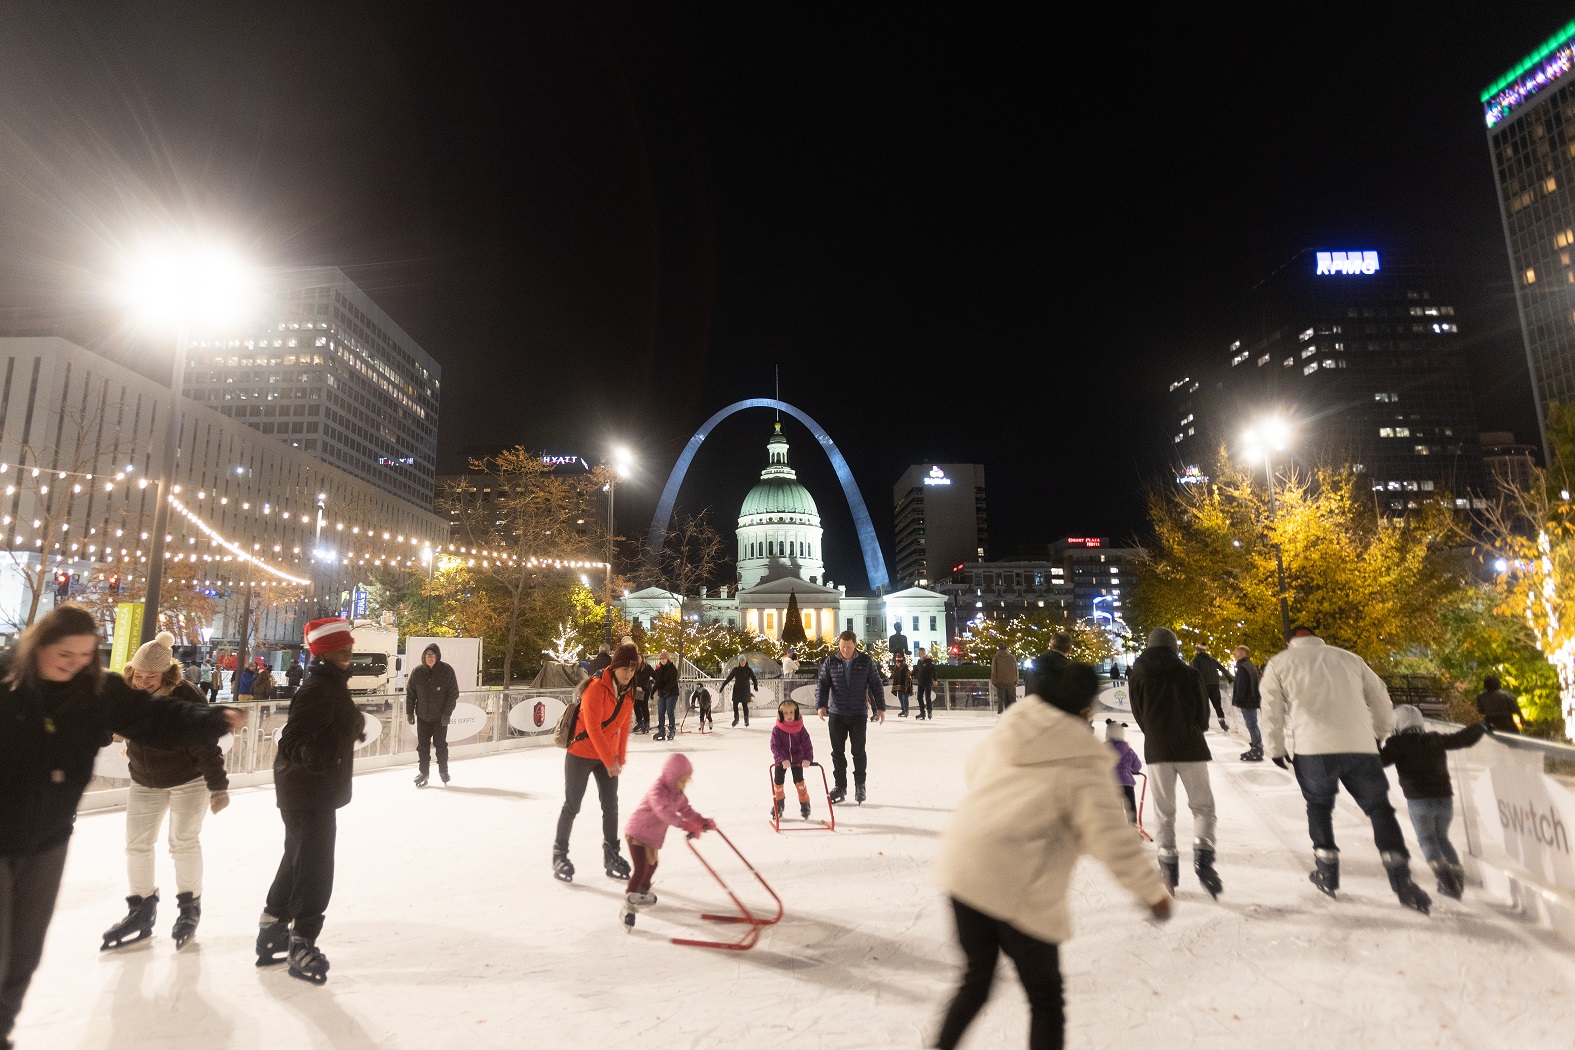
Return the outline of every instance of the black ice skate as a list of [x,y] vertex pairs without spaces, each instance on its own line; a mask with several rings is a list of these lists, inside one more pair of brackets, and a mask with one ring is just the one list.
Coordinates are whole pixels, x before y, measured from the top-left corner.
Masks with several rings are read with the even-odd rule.
[[1339,885],[1339,861],[1338,850],[1315,849],[1315,870],[1310,873],[1309,879],[1319,890],[1334,899]]
[[1213,899],[1217,899],[1223,890],[1223,884],[1214,866],[1215,850],[1195,845],[1194,852],[1194,870],[1200,882]]
[[326,956],[317,949],[313,940],[291,936],[288,960],[288,971],[291,976],[312,983],[320,985],[325,983],[329,969],[329,962]]
[[428,774],[423,773],[418,773],[414,780],[414,785],[419,788],[423,788],[427,786],[429,782]]
[[604,843],[604,865],[606,874],[610,878],[621,880],[627,880],[631,874],[631,868],[627,860],[620,855],[616,843]]
[[182,892],[177,895],[179,911],[178,917],[172,929],[172,934],[177,950],[181,949],[193,938],[201,916],[200,898],[188,892]]
[[841,804],[845,802],[847,796],[845,787],[839,786],[832,790],[829,796],[829,802],[833,804]]
[[855,799],[856,803],[862,805],[866,798],[865,786],[862,783],[855,785]]
[[1441,860],[1430,864],[1437,879],[1437,891],[1442,895],[1459,901],[1463,897],[1464,881],[1464,873],[1462,865],[1452,864]]
[[288,951],[290,946],[290,937],[289,924],[285,921],[265,914],[259,924],[259,931],[256,943],[257,967],[275,965],[285,960],[278,955]]
[[1410,874],[1408,858],[1403,854],[1396,852],[1383,852],[1381,857],[1389,877],[1390,884],[1400,903],[1404,906],[1416,910],[1425,915],[1429,914],[1432,902],[1430,897],[1413,880]]
[[449,773],[445,770],[440,770],[439,776],[443,785],[448,785],[450,781]]
[[552,860],[552,868],[554,877],[560,881],[572,883],[575,872],[574,866],[567,856],[566,852],[554,849]]
[[1173,850],[1161,850],[1158,857],[1158,863],[1168,892],[1174,897],[1179,883],[1179,855]]
[[665,741],[667,738],[665,731],[658,730],[653,737],[653,740],[658,742]]
[[781,797],[776,797],[773,802],[771,814],[771,820],[779,822],[785,807],[785,799]]
[[159,898],[156,892],[146,897],[133,895],[126,898],[128,913],[121,921],[104,932],[101,952],[116,949],[138,942],[151,936],[155,922]]
[[1219,718],[1218,720],[1220,727],[1221,732],[1228,732],[1228,725],[1225,719]]
[[807,820],[810,816],[810,803],[807,801],[802,801],[800,807],[801,817]]
[[1240,761],[1247,762],[1261,762],[1265,759],[1261,747],[1253,746],[1239,756]]

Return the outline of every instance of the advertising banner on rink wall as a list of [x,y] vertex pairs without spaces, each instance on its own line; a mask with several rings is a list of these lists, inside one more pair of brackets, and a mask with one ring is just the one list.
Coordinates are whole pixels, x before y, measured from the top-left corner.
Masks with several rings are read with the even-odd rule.
[[1488,736],[1472,748],[1453,752],[1456,796],[1462,808],[1470,854],[1543,892],[1544,896],[1568,908],[1575,908],[1575,791],[1575,767],[1568,776],[1545,772],[1545,755],[1540,751],[1515,747]]

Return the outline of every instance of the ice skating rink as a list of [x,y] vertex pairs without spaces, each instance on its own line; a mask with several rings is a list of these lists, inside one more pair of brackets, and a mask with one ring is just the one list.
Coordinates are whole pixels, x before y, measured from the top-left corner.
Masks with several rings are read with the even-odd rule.
[[[256,918],[283,841],[271,788],[236,791],[231,808],[206,822],[204,916],[195,943],[177,955],[168,936],[176,896],[167,852],[158,856],[163,899],[156,938],[114,953],[99,953],[100,932],[124,914],[123,814],[80,819],[49,943],[15,1035],[20,1050],[83,1048],[572,1048],[859,1048],[927,1046],[958,971],[947,906],[930,881],[937,839],[963,789],[962,760],[993,722],[993,715],[943,713],[934,724],[893,718],[870,731],[869,803],[840,807],[836,833],[773,834],[767,822],[768,719],[667,745],[634,736],[621,797],[626,817],[671,750],[684,749],[697,766],[690,800],[719,823],[780,892],[788,913],[749,953],[672,946],[669,936],[730,933],[696,916],[726,901],[676,833],[670,834],[653,889],[662,898],[629,936],[616,918],[623,887],[602,874],[593,789],[573,836],[576,883],[554,882],[548,856],[561,796],[562,753],[552,747],[454,762],[452,787],[414,790],[410,767],[356,777],[354,802],[341,812],[336,889],[321,943],[333,966],[325,988],[252,966]],[[1211,733],[1225,896],[1210,903],[1185,861],[1176,918],[1152,927],[1103,869],[1085,860],[1074,888],[1075,938],[1063,947],[1070,1047],[1567,1048],[1575,1044],[1572,952],[1468,888],[1465,903],[1438,902],[1431,918],[1401,909],[1390,893],[1363,818],[1343,796],[1335,820],[1345,859],[1341,900],[1326,900],[1306,880],[1311,860],[1299,794],[1289,773],[1236,761],[1242,742]],[[1027,1006],[1004,960],[994,998],[963,1044],[969,1047],[1026,1046]],[[830,763],[825,725],[810,718],[817,756]],[[758,900],[744,872],[726,865],[734,885]],[[723,861],[722,843],[707,835],[701,847]]]

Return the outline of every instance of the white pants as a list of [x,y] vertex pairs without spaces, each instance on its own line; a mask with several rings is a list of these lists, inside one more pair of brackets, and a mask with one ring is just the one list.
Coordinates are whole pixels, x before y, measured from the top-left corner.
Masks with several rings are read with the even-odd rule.
[[128,878],[131,894],[144,897],[156,892],[154,846],[166,809],[170,814],[168,843],[175,867],[177,890],[201,896],[203,865],[199,834],[210,802],[210,794],[204,779],[200,777],[174,788],[156,789],[133,784],[130,788],[127,805],[126,841]]
[[1215,844],[1216,811],[1206,762],[1149,763],[1148,772],[1155,799],[1158,826],[1155,830],[1155,843],[1162,854],[1174,854],[1176,850],[1175,822],[1177,809],[1176,785],[1178,778],[1186,791],[1188,804],[1193,816],[1195,844],[1211,850]]

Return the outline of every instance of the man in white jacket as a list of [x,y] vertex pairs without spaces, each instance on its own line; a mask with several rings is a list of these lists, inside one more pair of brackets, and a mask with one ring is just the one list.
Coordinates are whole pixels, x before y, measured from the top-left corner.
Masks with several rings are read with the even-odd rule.
[[[1325,643],[1310,627],[1294,627],[1287,648],[1270,659],[1263,669],[1260,687],[1267,750],[1276,766],[1293,769],[1305,800],[1316,867],[1309,880],[1332,898],[1339,885],[1339,854],[1331,821],[1337,789],[1343,784],[1373,825],[1374,837],[1394,892],[1402,904],[1427,914],[1432,899],[1410,879],[1408,850],[1389,798],[1389,785],[1379,754],[1379,742],[1393,731],[1394,711],[1384,683],[1358,655]],[[1288,765],[1285,730],[1288,723],[1293,735],[1295,755]]]

